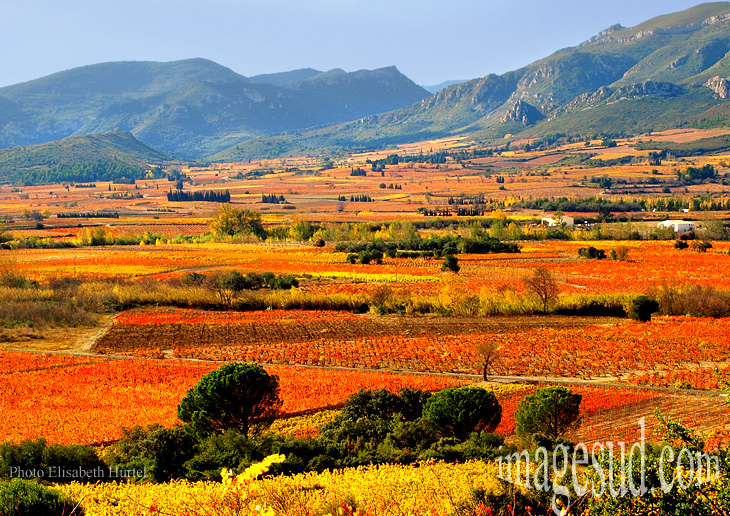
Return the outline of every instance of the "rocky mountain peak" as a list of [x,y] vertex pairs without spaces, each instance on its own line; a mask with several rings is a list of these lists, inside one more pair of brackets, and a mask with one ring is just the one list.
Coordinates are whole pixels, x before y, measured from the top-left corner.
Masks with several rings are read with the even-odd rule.
[[518,122],[525,126],[531,125],[545,118],[545,116],[536,108],[530,104],[522,100],[518,100],[502,119],[502,122]]
[[717,94],[720,98],[725,99],[730,97],[730,83],[726,79],[719,76],[714,76],[705,83],[705,86],[709,88]]

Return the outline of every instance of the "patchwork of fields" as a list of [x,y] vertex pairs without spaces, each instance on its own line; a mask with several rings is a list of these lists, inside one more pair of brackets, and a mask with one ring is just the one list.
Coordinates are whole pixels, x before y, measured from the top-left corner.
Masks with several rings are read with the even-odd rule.
[[[49,443],[92,445],[107,459],[136,426],[163,430],[181,440],[177,406],[202,377],[230,361],[256,363],[278,377],[282,407],[260,445],[275,443],[290,454],[287,472],[309,472],[247,482],[249,500],[232,499],[219,481],[220,469],[183,480],[140,485],[115,483],[61,485],[59,489],[81,500],[87,515],[216,513],[253,514],[263,505],[282,515],[537,514],[524,499],[523,508],[496,503],[518,495],[496,479],[495,451],[527,446],[518,425],[520,406],[547,387],[564,387],[582,396],[575,421],[560,437],[573,443],[636,442],[641,438],[638,420],[645,417],[648,442],[667,440],[657,412],[699,433],[705,450],[721,453],[730,441],[726,388],[730,380],[730,244],[723,223],[729,211],[717,208],[728,200],[724,181],[677,186],[675,168],[712,164],[721,174],[730,169],[722,156],[650,165],[634,140],[622,140],[617,147],[568,143],[550,151],[500,151],[487,157],[449,158],[440,163],[405,162],[368,167],[391,153],[358,154],[325,167],[314,157],[186,168],[192,192],[230,190],[233,209],[261,214],[261,233],[213,234],[210,219],[220,214],[217,203],[166,201],[167,179],[140,180],[137,185],[102,184],[76,189],[47,185],[0,189],[0,212],[12,217],[0,255],[0,434],[5,442],[47,439]],[[501,411],[493,436],[475,431],[468,441],[397,413],[373,422],[364,417],[342,424],[352,394],[382,389],[396,394],[406,387],[430,392],[475,385],[493,393]],[[574,228],[540,226],[543,210],[519,207],[538,197],[563,197],[568,190],[572,201],[598,198],[604,205],[632,207],[632,212],[570,212],[584,221]],[[240,459],[245,445],[229,436],[195,449],[212,465],[223,456],[238,473],[255,460],[253,452]],[[658,219],[690,217],[698,226],[692,237],[657,231]],[[470,239],[484,247],[498,241],[516,243],[515,252],[463,251]],[[657,302],[647,321],[629,317],[644,295]],[[539,270],[549,278],[552,293],[544,300],[529,280]],[[429,143],[438,153],[467,148],[459,139]],[[652,209],[678,199],[698,208],[694,211]],[[357,435],[329,441],[334,424]],[[586,147],[608,166],[585,166]],[[609,178],[621,188],[599,188],[600,178]],[[295,454],[327,444],[306,460]],[[399,151],[413,156],[418,147],[404,146]],[[265,196],[287,199],[271,204]],[[449,255],[459,266],[446,267]],[[685,133],[665,137],[690,139]]]

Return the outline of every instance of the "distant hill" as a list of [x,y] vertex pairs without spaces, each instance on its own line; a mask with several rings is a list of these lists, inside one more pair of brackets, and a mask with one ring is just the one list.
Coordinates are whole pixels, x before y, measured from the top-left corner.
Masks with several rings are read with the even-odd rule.
[[140,142],[127,132],[113,131],[105,133],[70,137],[52,142],[34,145],[0,149],[0,182],[33,184],[66,181],[85,182],[107,180],[133,179],[143,177],[152,166],[176,159],[170,155],[152,148]]
[[[117,128],[130,132],[144,143],[186,158],[198,158],[215,152],[247,138],[360,118],[411,104],[431,95],[393,67],[347,73],[340,70],[317,74],[296,82],[280,85],[255,82],[211,61],[202,58],[167,63],[147,62],[118,62],[98,64],[61,72],[39,79],[0,89],[0,147],[43,143],[74,135],[101,133]],[[296,77],[297,71],[267,79],[282,82]]]
[[632,28],[614,25],[584,43],[558,51],[523,68],[500,75],[493,74],[443,88],[431,97],[392,112],[370,116],[356,121],[283,135],[267,140],[252,139],[217,154],[212,159],[230,159],[312,151],[316,149],[364,149],[453,135],[466,135],[486,141],[501,139],[509,132],[514,138],[533,137],[558,132],[583,135],[605,132],[636,133],[689,125],[705,127],[730,123],[730,110],[726,107],[730,94],[730,8],[729,1],[699,5],[682,12],[657,17]]
[[322,73],[323,72],[310,68],[304,68],[286,72],[263,74],[249,77],[251,82],[277,85],[281,86],[305,80]]
[[423,85],[422,87],[428,91],[434,94],[443,89],[449,86],[462,83],[467,81],[465,80],[449,80],[436,85]]

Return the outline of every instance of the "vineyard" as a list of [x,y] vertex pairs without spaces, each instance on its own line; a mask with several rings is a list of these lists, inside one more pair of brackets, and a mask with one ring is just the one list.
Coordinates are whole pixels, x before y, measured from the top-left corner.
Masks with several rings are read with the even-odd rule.
[[[550,512],[544,501],[496,480],[496,456],[540,444],[638,442],[643,436],[648,443],[678,442],[656,415],[661,414],[697,433],[706,451],[724,454],[730,438],[726,389],[730,383],[730,237],[726,225],[728,156],[667,158],[654,165],[635,137],[606,149],[600,141],[560,137],[553,148],[479,149],[458,138],[407,145],[385,151],[349,155],[336,162],[315,157],[178,167],[184,190],[169,199],[170,179],[162,174],[130,184],[0,186],[0,214],[7,222],[0,234],[0,424],[0,476],[13,448],[23,460],[86,450],[104,464],[145,468],[145,483],[63,483],[54,487],[79,500],[87,516],[189,514],[264,514],[314,516],[387,516],[439,514],[451,516],[532,516]],[[206,436],[177,409],[205,375],[231,362],[255,363],[277,377],[281,406],[264,433],[249,435],[238,428]],[[555,434],[521,431],[520,415],[538,394],[563,392],[581,396],[574,413],[559,413],[570,424]],[[238,497],[221,468],[231,468],[236,475],[269,454],[273,475],[243,482],[247,498]],[[684,218],[696,226],[685,235],[657,227],[661,220]],[[713,167],[712,181],[691,185],[689,167]],[[484,401],[464,432],[456,430],[474,398]],[[230,192],[230,206],[206,201],[206,192]],[[683,140],[706,134],[699,130],[653,136]],[[215,402],[243,401],[239,389]],[[562,211],[575,225],[554,224]],[[500,415],[489,420],[486,399]],[[439,416],[437,403],[453,403]]]
[[[116,360],[6,352],[0,352],[0,359],[4,368],[0,390],[0,404],[3,416],[0,426],[0,433],[9,441],[41,437],[64,443],[100,443],[113,441],[121,437],[121,426],[146,425],[153,423],[171,425],[177,420],[176,407],[186,392],[198,382],[203,375],[215,368],[216,364],[195,363],[164,360]],[[283,414],[294,415],[340,406],[349,395],[361,389],[396,389],[406,386],[432,390],[464,384],[465,379],[440,376],[394,374],[385,372],[347,371],[301,368],[272,367],[267,371],[280,377],[283,403]]]
[[[217,365],[169,360],[124,360],[29,353],[0,352],[3,380],[0,393],[3,417],[0,430],[7,439],[19,441],[40,436],[62,443],[98,443],[115,441],[120,435],[120,420],[128,427],[156,423],[171,425],[176,421],[175,408],[186,391]],[[656,407],[670,415],[686,418],[690,426],[715,431],[717,439],[725,439],[726,433],[723,401],[715,394],[668,394],[661,391],[627,387],[587,386],[576,386],[574,391],[583,395],[580,426],[573,437],[587,442],[624,436],[627,441],[636,437],[638,418],[645,416],[650,430],[657,427],[651,418]],[[464,384],[475,380],[457,377],[401,374],[372,371],[352,371],[315,368],[268,366],[269,373],[279,376],[282,388],[283,413],[292,434],[312,435],[331,409],[341,406],[350,394],[362,388],[373,389],[385,388],[394,391],[403,386],[432,390]],[[488,384],[497,394],[503,409],[503,418],[496,432],[508,436],[514,433],[514,412],[520,400],[535,391],[536,385],[520,384]]]
[[[531,317],[517,318],[408,318],[329,313],[295,312],[251,312],[244,314],[215,313],[207,319],[194,310],[154,310],[142,309],[120,315],[110,330],[97,344],[96,351],[103,354],[187,358],[219,361],[234,360],[276,364],[295,364],[427,372],[477,374],[481,371],[480,345],[493,342],[500,348],[500,359],[492,366],[491,374],[505,376],[603,378],[607,377],[631,379],[638,375],[667,373],[661,371],[685,368],[690,364],[707,369],[708,364],[722,364],[730,352],[730,319],[692,318],[682,317],[656,318],[648,324],[607,319],[601,324],[590,318]],[[712,383],[696,383],[699,388],[716,388],[719,377]],[[651,383],[640,376],[639,383]]]

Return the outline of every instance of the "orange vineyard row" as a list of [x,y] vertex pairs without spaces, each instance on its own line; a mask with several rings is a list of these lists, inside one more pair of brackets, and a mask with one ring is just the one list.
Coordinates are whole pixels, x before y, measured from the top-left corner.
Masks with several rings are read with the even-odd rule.
[[[176,408],[185,393],[217,365],[154,360],[123,360],[105,361],[89,364],[87,357],[78,357],[59,367],[23,372],[19,365],[31,360],[26,369],[38,369],[39,355],[7,352],[2,354],[4,366],[12,362],[16,367],[0,377],[0,433],[6,441],[43,437],[62,443],[94,443],[115,440],[121,436],[120,427],[156,423],[171,425],[177,421]],[[298,413],[342,404],[349,395],[361,389],[387,388],[395,391],[403,386],[436,389],[463,384],[463,380],[447,377],[347,371],[284,367],[269,367],[269,372],[279,376],[284,413]],[[49,364],[58,365],[58,356],[49,356]]]

